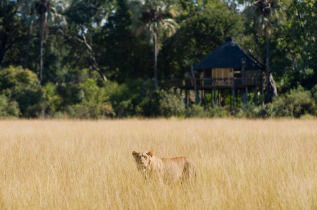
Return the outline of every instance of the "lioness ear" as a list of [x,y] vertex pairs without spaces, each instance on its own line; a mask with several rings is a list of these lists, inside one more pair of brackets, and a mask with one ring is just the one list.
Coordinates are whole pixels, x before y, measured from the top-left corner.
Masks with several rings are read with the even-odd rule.
[[151,149],[147,154],[152,157],[153,157],[154,153],[153,149],[152,151]]
[[138,156],[138,152],[134,151],[133,150],[132,154],[136,159]]

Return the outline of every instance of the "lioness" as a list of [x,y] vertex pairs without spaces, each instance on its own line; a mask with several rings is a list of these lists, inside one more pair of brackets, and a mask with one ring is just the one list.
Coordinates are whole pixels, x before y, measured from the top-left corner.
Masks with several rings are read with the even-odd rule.
[[195,167],[193,163],[185,157],[163,158],[156,157],[153,150],[147,152],[139,152],[133,151],[132,154],[134,157],[137,165],[137,169],[144,172],[146,179],[149,175],[151,176],[155,176],[161,179],[161,178],[170,183],[174,183],[180,180],[181,181],[187,180],[190,176],[195,175]]

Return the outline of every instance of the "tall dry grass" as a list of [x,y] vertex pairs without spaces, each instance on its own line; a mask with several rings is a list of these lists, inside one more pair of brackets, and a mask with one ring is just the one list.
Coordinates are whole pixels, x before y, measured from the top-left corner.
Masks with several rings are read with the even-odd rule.
[[[157,120],[78,121],[0,121],[0,209],[7,209],[203,209],[317,209],[317,121],[274,120]],[[131,154],[132,150],[148,150],[154,149],[158,157],[169,157],[186,155],[196,163],[198,171],[198,180],[194,183],[170,185],[164,185],[144,180],[137,171]]]

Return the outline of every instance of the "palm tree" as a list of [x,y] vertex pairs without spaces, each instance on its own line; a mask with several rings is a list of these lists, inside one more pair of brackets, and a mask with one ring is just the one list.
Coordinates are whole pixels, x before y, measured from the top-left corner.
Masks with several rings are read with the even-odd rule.
[[281,10],[283,5],[276,0],[258,0],[254,2],[254,6],[255,12],[258,17],[257,22],[259,23],[256,25],[260,26],[261,30],[264,31],[265,36],[266,50],[265,62],[266,76],[266,102],[270,102],[271,101],[270,86],[270,69],[269,65],[270,55],[270,35],[272,34],[274,25],[277,21],[281,22],[282,18],[281,14]]
[[34,2],[32,1],[23,1],[22,4],[21,14],[23,18],[24,19],[25,19],[27,24],[29,28],[28,32],[27,45],[23,66],[23,68],[27,68],[28,62],[29,53],[30,49],[31,38],[33,33],[33,29],[34,23],[36,20],[37,19],[34,6]]
[[35,0],[34,5],[35,10],[38,16],[39,23],[40,27],[39,38],[40,47],[39,64],[39,75],[40,81],[42,84],[43,74],[43,44],[45,39],[45,35],[47,35],[48,31],[48,22],[54,23],[58,25],[61,25],[66,23],[66,22],[62,15],[57,12],[58,8],[59,10],[63,9],[63,5],[61,1],[53,0]]
[[35,7],[36,11],[39,16],[40,31],[39,36],[40,47],[39,64],[39,77],[42,84],[43,61],[43,44],[44,34],[44,30],[46,27],[47,20],[46,15],[47,12],[50,8],[50,0],[39,0],[35,2]]
[[135,17],[134,20],[134,24],[137,25],[135,28],[136,35],[140,35],[143,32],[147,32],[153,42],[154,52],[154,85],[156,90],[158,87],[158,79],[157,58],[158,58],[160,35],[165,33],[165,35],[170,36],[175,32],[178,26],[177,22],[173,19],[176,15],[176,9],[171,5],[166,3],[161,0],[147,0],[143,1],[139,0],[137,1],[133,1],[135,10],[134,13]]

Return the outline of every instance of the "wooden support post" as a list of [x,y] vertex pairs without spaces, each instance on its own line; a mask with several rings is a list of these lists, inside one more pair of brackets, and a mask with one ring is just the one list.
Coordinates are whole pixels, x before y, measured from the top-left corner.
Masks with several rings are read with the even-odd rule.
[[213,89],[214,95],[214,108],[217,104],[217,100],[216,89],[215,88]]
[[205,105],[205,100],[206,102],[205,98],[205,94],[204,90],[201,90],[201,100],[203,105]]
[[239,100],[239,89],[236,88],[235,91],[235,100],[236,98],[235,103],[235,107],[238,107],[239,103],[238,98]]
[[217,105],[220,105],[220,97],[219,96],[220,90],[217,90]]
[[258,105],[258,89],[256,86],[254,93],[254,102],[257,107]]
[[230,111],[232,111],[232,93],[228,95],[230,95]]
[[195,104],[199,104],[200,103],[199,90],[195,90],[194,93],[195,91]]
[[221,106],[223,106],[224,108],[225,104],[225,90],[222,89],[220,92],[220,102]]
[[235,88],[232,88],[232,108],[231,110],[234,114],[235,110]]
[[246,107],[248,104],[248,88],[246,85],[244,95],[244,106]]
[[186,108],[188,105],[188,91],[189,90],[185,89],[185,102]]

